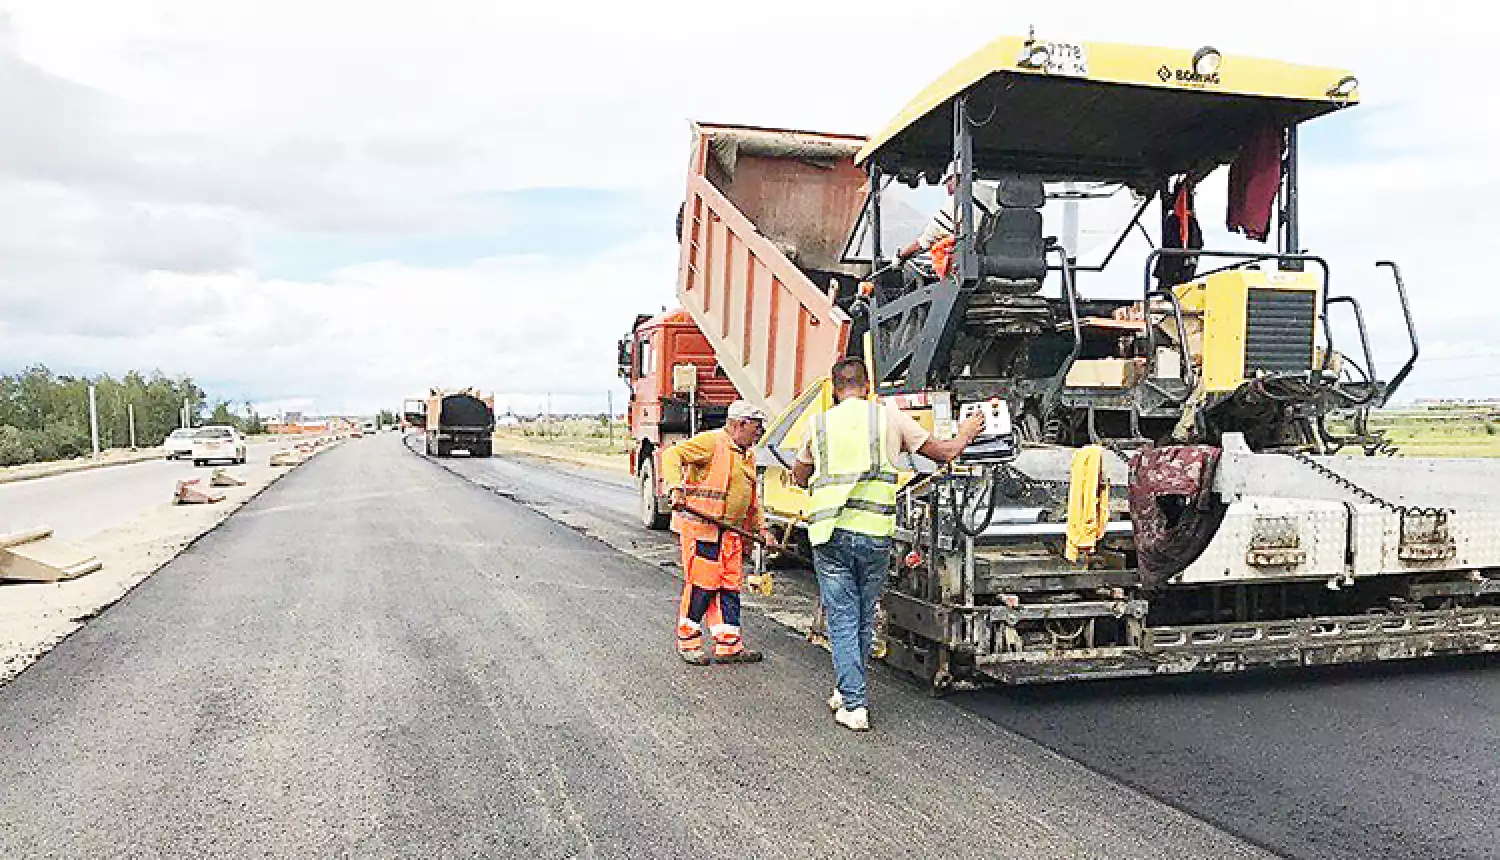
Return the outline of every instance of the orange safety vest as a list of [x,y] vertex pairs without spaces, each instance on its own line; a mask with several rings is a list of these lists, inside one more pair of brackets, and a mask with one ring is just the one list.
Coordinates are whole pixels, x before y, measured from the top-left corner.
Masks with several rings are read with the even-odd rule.
[[[734,460],[734,449],[727,432],[721,430],[718,434],[714,452],[706,468],[686,469],[684,491],[687,506],[709,517],[722,520],[726,512],[729,486]],[[695,540],[719,540],[719,527],[686,513],[674,512],[672,520],[672,531]],[[693,471],[701,472],[701,477],[694,475]],[[700,477],[695,482],[692,477]]]

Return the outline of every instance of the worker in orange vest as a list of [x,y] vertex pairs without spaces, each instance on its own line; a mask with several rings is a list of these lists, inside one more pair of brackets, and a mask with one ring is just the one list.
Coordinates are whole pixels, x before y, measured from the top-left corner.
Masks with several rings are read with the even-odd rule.
[[758,495],[754,460],[751,450],[764,431],[765,413],[745,401],[737,400],[729,408],[726,425],[721,429],[703,432],[667,448],[662,455],[662,473],[673,507],[672,530],[679,535],[684,584],[676,629],[678,653],[688,664],[705,665],[710,662],[702,641],[706,623],[713,642],[713,662],[759,662],[762,653],[744,647],[740,620],[744,538],[716,523],[721,523],[772,540],[765,527]]

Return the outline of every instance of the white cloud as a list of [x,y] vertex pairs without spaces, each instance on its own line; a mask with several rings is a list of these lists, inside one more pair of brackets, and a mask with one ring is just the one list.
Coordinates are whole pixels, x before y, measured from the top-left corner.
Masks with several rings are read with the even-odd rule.
[[[697,2],[548,4],[236,0],[125,3],[21,0],[0,32],[0,106],[12,131],[0,139],[0,367],[38,361],[85,371],[151,367],[192,374],[226,397],[315,400],[320,408],[377,409],[436,384],[485,386],[520,397],[571,396],[596,407],[612,382],[612,343],[634,313],[670,302],[676,259],[668,224],[683,181],[689,118],[854,132],[875,130],[926,83],[990,37],[1036,25],[1042,35],[1184,46],[1211,43],[1222,50],[1352,67],[1362,78],[1363,108],[1319,121],[1308,134],[1359,141],[1346,160],[1325,152],[1305,177],[1306,241],[1335,259],[1343,285],[1365,301],[1380,344],[1397,350],[1400,336],[1387,285],[1369,266],[1385,256],[1404,261],[1427,343],[1456,355],[1487,343],[1496,318],[1472,300],[1486,294],[1469,260],[1483,255],[1500,226],[1491,203],[1498,180],[1489,152],[1500,123],[1475,94],[1486,79],[1482,13],[1466,3],[1365,3],[1351,16],[1347,4],[1269,1],[1242,8],[1083,2],[1041,8],[974,2],[936,8],[877,0],[854,6],[776,0],[735,8]],[[491,193],[540,185],[629,189],[662,213],[615,225],[610,242],[500,258],[479,249],[468,264],[429,269],[399,253],[403,240],[503,231],[527,216]],[[302,240],[382,237],[375,258],[296,281],[280,280],[262,239],[270,234]]]

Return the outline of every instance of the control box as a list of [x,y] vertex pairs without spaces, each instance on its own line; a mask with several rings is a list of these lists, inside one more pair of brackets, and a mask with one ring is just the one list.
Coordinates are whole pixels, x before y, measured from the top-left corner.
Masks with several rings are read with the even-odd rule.
[[960,459],[966,462],[985,462],[1008,461],[1015,458],[1017,450],[1008,403],[998,398],[987,401],[963,404],[960,409],[960,422],[967,421],[971,415],[978,413],[984,416],[985,425],[979,436],[960,454]]

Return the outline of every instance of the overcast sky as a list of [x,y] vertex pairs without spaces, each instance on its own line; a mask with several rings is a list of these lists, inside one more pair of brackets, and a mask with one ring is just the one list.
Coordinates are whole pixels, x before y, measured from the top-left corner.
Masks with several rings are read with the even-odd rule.
[[1392,371],[1402,348],[1392,290],[1372,262],[1390,257],[1404,264],[1428,358],[1411,381],[1409,395],[1500,395],[1500,344],[1489,260],[1500,225],[1489,46],[1480,40],[1493,25],[1481,4],[1426,2],[1195,4],[946,2],[572,3],[223,0],[0,0],[0,371],[43,362],[59,372],[92,373],[154,368],[193,375],[217,397],[326,412],[388,408],[434,384],[496,389],[502,406],[533,413],[550,393],[555,410],[601,409],[607,391],[624,401],[612,368],[614,343],[635,314],[673,304],[677,252],[671,226],[683,191],[690,119],[861,133],[875,132],[917,91],[985,41],[1035,25],[1041,37],[1196,47],[1352,68],[1361,80],[1363,105],[1305,128],[1304,243],[1334,260],[1335,289],[1361,298]]

